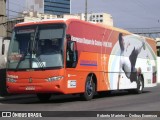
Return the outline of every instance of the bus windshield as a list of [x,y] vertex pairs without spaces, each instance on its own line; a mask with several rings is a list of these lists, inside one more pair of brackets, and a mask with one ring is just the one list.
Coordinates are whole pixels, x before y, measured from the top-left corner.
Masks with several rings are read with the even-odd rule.
[[21,27],[17,27],[14,29],[11,42],[8,55],[8,66],[7,64],[8,69],[13,69],[17,70],[22,69],[47,69],[63,67],[63,48],[64,34],[65,25],[63,24],[51,24],[49,25],[38,25]]

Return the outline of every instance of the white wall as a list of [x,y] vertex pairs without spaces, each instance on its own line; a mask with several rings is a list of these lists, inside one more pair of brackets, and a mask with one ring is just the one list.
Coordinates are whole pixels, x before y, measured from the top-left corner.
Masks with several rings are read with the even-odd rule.
[[0,69],[2,69],[6,68],[7,57],[8,49],[10,41],[11,40],[6,40],[4,41],[5,47],[5,53],[6,54],[2,55],[2,37],[0,37]]

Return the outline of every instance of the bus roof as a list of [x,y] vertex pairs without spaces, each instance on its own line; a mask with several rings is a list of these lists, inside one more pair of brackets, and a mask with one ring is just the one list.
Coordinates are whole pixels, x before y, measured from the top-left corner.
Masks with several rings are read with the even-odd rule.
[[19,23],[14,26],[16,27],[21,26],[25,26],[39,24],[55,23],[69,23],[75,21],[87,24],[97,25],[95,26],[99,27],[97,26],[101,27],[114,30],[117,31],[119,31],[125,33],[131,33],[127,31],[119,28],[108,26],[102,24],[96,23],[87,22],[82,20],[76,19],[46,19],[44,20],[37,21],[23,22]]
[[[109,29],[116,31],[121,32],[125,34],[134,34],[126,30],[110,26],[105,25],[98,23],[88,22],[81,20],[72,18],[68,19],[58,18],[56,19],[48,19],[37,21],[23,22],[16,24],[15,27],[23,26],[34,25],[41,24],[45,24],[60,23],[64,23],[68,24],[72,22],[77,22],[75,21],[80,22],[86,24],[94,25],[95,26],[104,28]],[[152,38],[144,37],[150,39]],[[136,33],[135,35],[137,35]],[[139,34],[138,36],[140,36]],[[154,40],[153,38],[152,40]]]
[[55,23],[66,23],[64,22],[68,20],[66,19],[45,19],[43,20],[35,21],[23,22],[16,24],[15,27],[24,26],[32,25],[41,24]]

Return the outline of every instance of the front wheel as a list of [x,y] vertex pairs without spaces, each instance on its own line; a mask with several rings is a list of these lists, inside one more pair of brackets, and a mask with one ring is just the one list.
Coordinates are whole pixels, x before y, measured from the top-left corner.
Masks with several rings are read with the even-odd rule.
[[86,80],[85,87],[85,91],[82,95],[83,99],[87,101],[92,99],[95,93],[95,82],[94,84],[93,80],[91,76],[88,76]]
[[46,102],[51,98],[51,94],[47,93],[38,93],[37,95],[38,99],[42,102]]

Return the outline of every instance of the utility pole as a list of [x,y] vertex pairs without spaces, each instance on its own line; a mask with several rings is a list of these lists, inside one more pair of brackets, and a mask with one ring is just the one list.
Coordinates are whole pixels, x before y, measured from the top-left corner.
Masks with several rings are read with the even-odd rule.
[[88,0],[85,0],[85,21],[87,21],[87,13],[88,15],[87,8],[87,4]]
[[8,11],[7,9],[7,15],[9,21],[9,0],[7,0],[7,7]]

